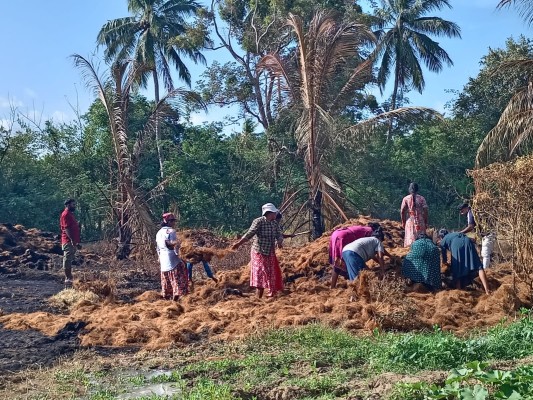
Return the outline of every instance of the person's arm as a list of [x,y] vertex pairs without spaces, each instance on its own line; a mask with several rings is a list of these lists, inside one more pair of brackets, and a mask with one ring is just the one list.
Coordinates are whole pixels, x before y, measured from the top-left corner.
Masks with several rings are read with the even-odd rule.
[[382,251],[378,251],[377,254],[377,260],[380,266],[380,269],[382,276],[385,276],[384,256],[384,254]]
[[468,224],[467,227],[466,227],[462,230],[459,232],[465,234],[474,230],[475,229],[475,225],[473,224]]
[[255,235],[256,235],[259,225],[260,219],[257,219],[252,222],[252,224],[246,234],[241,237],[238,241],[231,246],[232,251],[233,250],[237,250],[242,244],[246,242],[250,239]]
[[275,228],[277,232],[277,246],[280,250],[283,246],[283,242],[284,236],[279,225],[280,224],[275,224],[276,228]]
[[461,231],[459,232],[465,234],[474,230],[475,228],[475,222],[473,214],[471,210],[469,210],[467,214],[467,227],[466,227]]
[[406,210],[407,204],[406,206],[405,200],[402,201],[401,210],[401,217],[402,227],[405,228],[406,220]]
[[66,227],[64,228],[65,230],[66,235],[69,239],[71,244],[75,246],[76,245],[78,244],[74,243],[73,236],[71,232],[70,228]]
[[68,214],[61,218],[61,223],[65,231],[65,233],[68,238],[70,242],[73,246],[76,246],[80,243],[75,243],[74,241],[72,232],[70,228],[71,224],[76,223],[76,221],[72,218],[70,214]]
[[179,251],[179,242],[177,238],[176,232],[177,231],[173,230],[167,234],[167,239],[166,237],[165,243],[168,249],[176,249],[176,247],[177,247]]

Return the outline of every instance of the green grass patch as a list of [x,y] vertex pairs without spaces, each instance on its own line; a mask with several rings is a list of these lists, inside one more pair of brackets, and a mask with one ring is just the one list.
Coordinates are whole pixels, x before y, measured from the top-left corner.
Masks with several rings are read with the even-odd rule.
[[392,400],[408,399],[415,400],[453,400],[457,399],[488,400],[505,399],[510,400],[533,399],[533,365],[520,367],[513,370],[507,371],[489,369],[487,363],[472,362],[461,368],[453,369],[443,384],[431,384],[423,382],[408,384],[399,384],[395,393],[391,396]]
[[[281,398],[284,392],[291,393],[298,399],[327,399],[367,395],[354,390],[370,390],[367,384],[386,372],[411,375],[426,370],[446,371],[466,364],[470,368],[475,360],[490,361],[520,359],[533,354],[533,319],[528,311],[515,321],[502,323],[484,332],[473,333],[466,337],[459,337],[435,327],[432,331],[415,333],[374,332],[366,336],[356,336],[346,331],[315,324],[297,328],[274,330],[239,341],[205,349],[199,354],[189,348],[171,350],[167,362],[174,360],[170,369],[152,377],[148,371],[130,375],[118,370],[91,373],[82,369],[59,370],[54,374],[55,391],[95,400],[113,399],[120,394],[133,393],[145,386],[168,383],[177,389],[176,399],[226,399]],[[467,376],[479,381],[469,388],[469,382],[451,381],[441,387],[423,383],[399,387],[396,392],[403,390],[404,399],[410,398],[405,393],[424,396],[454,387],[479,396],[486,390],[490,394],[506,388],[482,381],[484,375]],[[527,373],[519,370],[520,377]],[[153,395],[150,399],[161,398]]]

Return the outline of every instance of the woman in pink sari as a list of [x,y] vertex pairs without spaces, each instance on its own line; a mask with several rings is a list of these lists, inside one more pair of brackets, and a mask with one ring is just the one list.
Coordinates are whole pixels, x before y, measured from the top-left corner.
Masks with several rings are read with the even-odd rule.
[[428,225],[428,207],[425,198],[418,194],[418,185],[415,183],[411,183],[409,187],[409,192],[410,194],[404,197],[401,206],[401,217],[402,225],[405,231],[404,242],[404,247],[408,247],[415,241],[418,234],[421,233],[425,233]]

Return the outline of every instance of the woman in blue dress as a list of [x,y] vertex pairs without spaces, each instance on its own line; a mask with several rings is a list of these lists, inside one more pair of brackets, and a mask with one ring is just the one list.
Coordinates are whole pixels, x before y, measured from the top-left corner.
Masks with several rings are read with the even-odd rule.
[[[451,255],[451,266],[453,283],[456,288],[459,289],[472,283],[473,279],[479,274],[479,270],[482,268],[482,264],[473,241],[463,233],[457,232],[448,233],[447,229],[441,229],[438,234],[440,241],[443,262],[447,264],[447,252],[450,251]],[[490,293],[487,286],[483,284],[486,294]]]

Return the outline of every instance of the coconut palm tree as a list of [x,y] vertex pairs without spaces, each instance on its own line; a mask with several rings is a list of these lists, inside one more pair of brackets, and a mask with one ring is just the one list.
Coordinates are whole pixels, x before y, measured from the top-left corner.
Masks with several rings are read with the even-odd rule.
[[370,134],[375,126],[388,120],[392,116],[413,118],[418,116],[427,118],[435,115],[435,111],[425,108],[404,108],[387,112],[352,126],[339,126],[335,118],[355,96],[355,91],[362,88],[371,80],[373,59],[363,57],[360,51],[369,44],[376,42],[376,38],[366,25],[355,22],[341,24],[331,11],[318,11],[308,25],[301,18],[289,13],[287,24],[295,38],[295,51],[284,57],[277,53],[267,55],[260,60],[258,67],[270,75],[270,79],[281,79],[280,89],[284,92],[279,96],[283,101],[282,107],[296,109],[300,114],[294,133],[297,146],[297,153],[303,160],[307,178],[308,198],[307,204],[311,209],[313,225],[313,234],[315,238],[321,235],[323,213],[325,209],[325,217],[333,224],[347,219],[343,209],[343,199],[342,188],[329,171],[328,160],[335,146],[341,145],[347,140],[353,140],[359,135]]
[[[403,90],[413,88],[422,94],[425,84],[421,62],[432,72],[440,72],[443,68],[443,63],[452,66],[453,62],[445,50],[429,36],[444,37],[460,37],[460,29],[457,24],[435,16],[427,16],[427,14],[447,7],[451,8],[449,0],[381,0],[381,8],[376,9],[375,32],[378,39],[378,44],[376,50],[379,67],[377,79],[381,90],[383,90],[392,71],[394,75],[394,84],[391,99],[391,109],[396,109],[399,90]],[[388,139],[391,139],[391,126],[389,130]]]
[[[533,83],[531,80],[526,87],[518,91],[512,98],[504,110],[497,124],[487,135],[482,142],[478,150],[476,158],[476,168],[481,168],[493,162],[500,161],[508,161],[517,156],[530,153],[533,149]],[[533,60],[525,60],[513,63],[514,66],[521,65],[533,69]]]
[[533,24],[533,3],[529,0],[502,0],[498,3],[497,8],[502,8],[505,6],[509,6],[513,5],[517,8],[521,17],[529,24]]
[[[476,168],[482,168],[493,162],[508,161],[517,156],[530,153],[533,149],[533,60],[529,59],[503,62],[498,68],[502,70],[513,68],[521,68],[529,81],[528,85],[517,91],[508,103],[495,127],[489,132],[480,145],[476,157]],[[497,8],[501,8],[513,4],[519,9],[522,16],[529,24],[533,23],[533,4],[528,0],[501,0]]]
[[[187,57],[196,63],[201,62],[205,64],[205,59],[199,50],[204,44],[198,43],[187,46],[177,46],[176,38],[185,34],[187,29],[186,18],[195,15],[200,9],[199,4],[193,0],[128,0],[128,9],[131,16],[108,21],[101,29],[97,38],[98,44],[105,46],[105,57],[107,62],[133,60],[138,65],[143,65],[143,72],[139,74],[137,78],[142,87],[146,87],[150,74],[153,80],[156,104],[160,99],[159,75],[162,77],[164,86],[167,91],[171,91],[174,87],[171,66],[174,66],[180,79],[190,86],[191,82],[191,75],[182,58]],[[164,176],[158,125],[156,120],[156,144],[160,168],[161,180]]]
[[116,184],[115,198],[110,200],[113,214],[117,222],[118,245],[117,258],[122,259],[129,255],[131,240],[134,234],[138,235],[140,243],[150,243],[154,234],[154,225],[149,207],[136,181],[140,158],[143,151],[146,137],[153,134],[158,120],[165,117],[178,117],[178,112],[184,105],[185,101],[196,101],[201,102],[197,94],[181,88],[175,89],[169,93],[157,103],[142,130],[133,134],[129,131],[128,116],[132,89],[141,74],[145,72],[144,66],[131,61],[120,61],[112,64],[109,76],[100,77],[92,62],[81,56],[76,54],[72,56],[75,66],[80,69],[87,85],[101,101],[107,113],[111,137],[113,145],[117,172],[114,180]]

